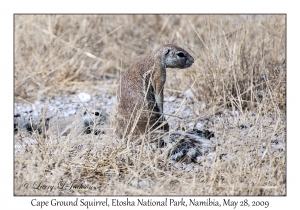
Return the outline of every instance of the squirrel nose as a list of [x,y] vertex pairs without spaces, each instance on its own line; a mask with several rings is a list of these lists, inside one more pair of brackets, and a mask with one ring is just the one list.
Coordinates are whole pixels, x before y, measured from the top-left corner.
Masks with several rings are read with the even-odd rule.
[[194,59],[195,58],[191,57],[191,63],[194,63]]
[[187,67],[191,66],[194,62],[194,59],[187,59],[185,65]]

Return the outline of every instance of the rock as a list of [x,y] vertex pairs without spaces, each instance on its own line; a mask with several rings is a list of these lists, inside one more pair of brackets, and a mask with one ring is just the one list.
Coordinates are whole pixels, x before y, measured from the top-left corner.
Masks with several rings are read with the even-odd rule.
[[176,100],[177,99],[173,96],[169,96],[171,97],[166,98],[166,101],[172,102]]
[[81,102],[86,102],[90,101],[91,97],[90,95],[84,92],[82,92],[78,94],[78,98],[79,98]]

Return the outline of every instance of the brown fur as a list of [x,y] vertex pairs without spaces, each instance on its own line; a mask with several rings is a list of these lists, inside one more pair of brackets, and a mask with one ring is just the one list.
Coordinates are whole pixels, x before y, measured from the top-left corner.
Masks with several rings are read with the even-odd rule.
[[135,135],[143,134],[158,127],[162,128],[169,131],[169,127],[163,115],[163,91],[166,78],[166,68],[186,68],[191,66],[194,61],[193,57],[183,49],[174,45],[169,44],[163,46],[153,53],[149,55],[142,60],[134,64],[122,75],[117,91],[117,103],[118,103],[115,115],[119,136],[123,136],[123,134],[128,134],[131,132]]

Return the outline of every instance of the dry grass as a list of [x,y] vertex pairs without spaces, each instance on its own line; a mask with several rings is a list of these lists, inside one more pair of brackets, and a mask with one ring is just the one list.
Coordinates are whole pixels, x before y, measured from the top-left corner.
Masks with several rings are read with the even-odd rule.
[[[229,15],[57,15],[15,15],[15,102],[31,103],[46,97],[50,98],[64,93],[73,94],[84,91],[96,96],[98,88],[107,90],[107,94],[114,94],[121,73],[127,69],[132,63],[166,43],[173,43],[189,51],[195,59],[194,65],[186,70],[168,69],[165,89],[165,95],[181,98],[184,105],[192,107],[194,114],[178,121],[179,128],[186,127],[185,122],[204,123],[204,128],[215,132],[216,151],[202,159],[195,171],[180,170],[166,160],[159,150],[153,150],[147,141],[140,145],[133,142],[117,142],[113,132],[98,136],[70,135],[62,138],[51,134],[44,139],[39,135],[20,132],[15,136],[15,144],[23,147],[15,150],[15,195],[202,195],[286,195],[286,65],[286,20],[284,15],[263,15],[257,16]],[[69,183],[74,181],[97,189],[58,189],[57,184],[62,181]],[[35,181],[56,187],[52,190],[40,190],[24,187],[24,183],[34,183]],[[190,88],[194,102],[183,99],[183,93]]]

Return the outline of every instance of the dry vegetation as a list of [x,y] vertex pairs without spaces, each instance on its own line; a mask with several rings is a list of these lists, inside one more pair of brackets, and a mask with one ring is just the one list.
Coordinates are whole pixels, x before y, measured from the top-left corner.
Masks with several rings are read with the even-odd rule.
[[[181,170],[166,160],[159,150],[147,149],[149,142],[145,141],[142,145],[117,141],[112,131],[99,136],[81,135],[72,135],[60,137],[49,135],[45,138],[36,133],[32,135],[22,131],[15,135],[15,144],[23,147],[15,150],[14,179],[14,195],[213,195],[286,195],[286,189],[286,56],[286,20],[284,15],[227,15],[72,15],[15,15],[15,103],[32,103],[46,97],[50,98],[64,93],[73,94],[83,91],[95,96],[97,89],[106,89],[108,94],[114,94],[120,76],[132,63],[166,43],[173,43],[189,51],[195,59],[194,66],[183,70],[167,70],[167,80],[164,95],[182,99],[182,103],[193,108],[193,113],[180,122],[182,128],[187,121],[192,123],[205,122],[204,128],[214,132],[215,137],[212,141],[216,143],[216,151],[204,157],[200,163],[192,163],[199,168],[193,171]],[[58,189],[57,185],[60,181],[81,183],[86,186],[93,186],[97,189]],[[56,186],[52,191],[24,187],[24,183],[34,183],[35,181]],[[190,89],[193,96],[193,102],[183,99],[183,93]]]

